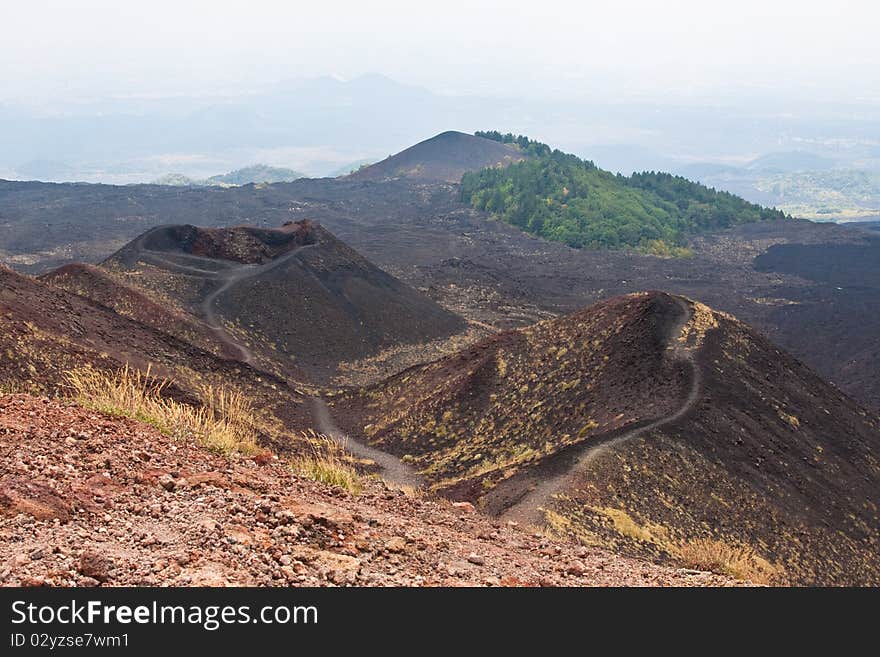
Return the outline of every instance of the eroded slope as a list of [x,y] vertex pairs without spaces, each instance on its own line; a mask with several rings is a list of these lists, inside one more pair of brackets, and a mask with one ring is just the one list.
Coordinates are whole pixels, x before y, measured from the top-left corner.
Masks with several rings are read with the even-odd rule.
[[334,404],[342,418],[363,423],[359,428],[377,446],[403,456],[420,467],[435,487],[459,489],[455,494],[476,499],[503,480],[570,447],[635,426],[673,412],[687,394],[689,373],[685,366],[666,355],[666,335],[678,323],[680,310],[672,297],[660,294],[620,297],[559,320],[546,321],[525,329],[498,334],[451,357],[405,371],[380,385],[345,394]]
[[314,381],[325,382],[331,378],[340,364],[374,356],[387,349],[445,338],[466,330],[462,319],[375,266],[317,225],[305,220],[273,231],[250,228],[204,229],[188,226],[161,227],[147,233],[103,263],[106,268],[128,284],[146,289],[153,295],[202,319],[227,344],[238,349],[238,359],[274,371],[283,371],[295,376],[303,372]]
[[211,386],[241,390],[257,403],[261,409],[289,426],[301,428],[310,426],[310,417],[303,395],[284,381],[265,372],[259,372],[240,362],[221,357],[154,327],[118,313],[108,307],[48,283],[30,278],[0,267],[0,388],[7,390],[23,390],[52,394],[66,392],[65,377],[68,372],[86,367],[112,372],[127,365],[173,381],[169,393],[187,400],[199,401],[204,390]]
[[813,372],[733,318],[704,309],[705,339],[695,355],[703,380],[699,403],[684,417],[661,428],[610,447],[573,474],[566,491],[547,505],[556,526],[583,539],[637,553],[675,557],[697,539],[710,539],[734,546],[748,545],[776,569],[781,580],[799,584],[874,584],[880,583],[880,517],[880,420],[837,390],[820,380]]
[[747,551],[778,580],[799,583],[877,583],[880,579],[878,504],[880,500],[880,427],[878,419],[743,324],[700,304],[658,292],[617,298],[569,316],[498,336],[456,356],[411,369],[377,387],[341,396],[334,404],[351,431],[415,464],[435,487],[452,496],[472,500],[489,512],[507,518],[543,524],[587,542],[674,560],[705,540]]

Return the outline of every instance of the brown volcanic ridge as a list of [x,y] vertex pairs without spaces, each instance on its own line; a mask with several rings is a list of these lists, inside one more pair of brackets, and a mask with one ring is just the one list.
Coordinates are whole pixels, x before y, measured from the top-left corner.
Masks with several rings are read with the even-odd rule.
[[240,351],[223,339],[206,324],[195,317],[168,304],[159,303],[139,289],[123,284],[108,271],[97,266],[81,263],[75,263],[63,266],[37,278],[42,281],[89,299],[119,314],[168,334],[178,337],[188,343],[198,345],[215,354],[228,359],[235,359],[240,355]]
[[[318,225],[307,220],[271,230],[246,227],[211,229],[188,226],[164,226],[148,231],[101,264],[118,282],[140,289],[160,302],[198,319],[239,360],[273,372],[323,383],[332,377],[341,363],[354,362],[403,345],[416,345],[456,334],[466,329],[465,321],[375,266]],[[78,282],[72,288],[92,289],[91,282]],[[211,341],[201,334],[199,344],[209,345]]]
[[[19,391],[51,395],[67,393],[66,374],[85,367],[110,372],[128,366],[174,383],[166,393],[181,400],[196,403],[205,401],[206,390],[213,386],[242,391],[260,407],[267,416],[287,427],[301,428],[310,426],[310,415],[305,396],[282,379],[265,372],[258,372],[246,364],[219,355],[159,328],[166,325],[185,334],[190,330],[204,333],[207,329],[173,311],[155,304],[126,288],[94,285],[87,290],[90,295],[100,296],[101,291],[120,294],[114,302],[120,311],[42,280],[32,279],[0,266],[0,392]],[[68,273],[75,273],[80,281],[105,281],[104,276],[92,267],[65,267],[56,277],[63,281]],[[267,435],[267,444],[288,449],[289,445],[279,445]],[[140,321],[149,314],[150,322]]]
[[365,181],[380,181],[401,178],[425,182],[443,182],[458,183],[466,172],[479,170],[488,167],[505,166],[524,159],[524,154],[515,147],[492,140],[455,131],[447,131],[419,143],[381,161],[345,176],[346,180]]
[[341,395],[330,402],[337,419],[353,436],[399,456],[417,470],[434,490],[471,502],[499,518],[543,525],[581,542],[657,559],[679,560],[721,551],[741,554],[771,582],[802,584],[880,584],[880,420],[733,317],[686,299],[652,291],[615,298],[568,316],[497,335],[455,355],[409,369],[379,385]]

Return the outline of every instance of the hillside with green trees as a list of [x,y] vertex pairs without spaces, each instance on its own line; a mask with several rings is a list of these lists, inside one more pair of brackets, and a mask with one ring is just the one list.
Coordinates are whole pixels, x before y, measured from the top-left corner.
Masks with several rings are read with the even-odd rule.
[[490,131],[475,135],[517,146],[529,158],[505,167],[490,168],[465,174],[461,181],[461,198],[475,208],[495,214],[508,223],[549,240],[560,241],[577,248],[633,248],[663,256],[686,254],[686,238],[695,233],[763,220],[785,218],[784,213],[747,202],[740,198],[667,173],[644,172],[627,177],[600,169],[594,163],[521,136]]
[[257,164],[226,173],[212,176],[206,179],[195,179],[183,174],[175,173],[167,174],[155,180],[152,184],[170,186],[193,187],[205,187],[216,186],[223,187],[265,183],[291,182],[306,177],[303,173],[287,168],[269,166],[262,164]]

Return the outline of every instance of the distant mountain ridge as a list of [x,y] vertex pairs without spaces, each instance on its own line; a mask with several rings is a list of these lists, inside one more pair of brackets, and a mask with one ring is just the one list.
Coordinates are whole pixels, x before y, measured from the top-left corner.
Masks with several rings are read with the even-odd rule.
[[256,164],[227,173],[213,176],[208,179],[209,183],[215,184],[220,183],[235,185],[240,185],[252,183],[263,183],[290,182],[307,176],[301,172],[288,168],[270,166],[263,164]]
[[789,152],[775,152],[764,155],[749,162],[746,168],[751,170],[774,173],[782,173],[804,171],[820,171],[834,168],[836,162],[830,158],[803,151],[793,151]]
[[713,163],[697,162],[677,167],[677,173],[699,181],[703,184],[735,193],[751,201],[777,207],[794,216],[819,221],[856,221],[876,215],[880,209],[880,171],[870,166],[870,162],[864,162],[861,168],[847,167],[832,159],[806,152],[795,151],[787,153],[770,153],[740,166]]
[[304,173],[288,168],[274,167],[263,164],[257,164],[222,174],[215,175],[203,180],[192,178],[183,174],[173,173],[167,174],[155,180],[153,184],[172,186],[237,186],[249,184],[288,182],[307,177]]

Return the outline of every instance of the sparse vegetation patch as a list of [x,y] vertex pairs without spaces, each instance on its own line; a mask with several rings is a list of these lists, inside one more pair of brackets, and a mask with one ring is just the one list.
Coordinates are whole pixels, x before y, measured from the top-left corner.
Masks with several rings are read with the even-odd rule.
[[730,544],[720,540],[704,538],[689,541],[680,546],[678,553],[681,560],[687,567],[728,575],[741,580],[746,580],[756,584],[779,584],[783,576],[783,570],[757,554],[755,550],[747,546]]
[[363,488],[361,476],[350,463],[343,447],[331,438],[322,434],[311,432],[307,437],[310,451],[299,455],[290,461],[290,465],[293,471],[297,474],[331,486],[338,486],[354,494],[360,493]]
[[111,415],[129,417],[153,426],[166,435],[178,438],[194,438],[209,448],[226,454],[237,453],[251,455],[258,452],[254,410],[250,402],[241,393],[223,388],[208,386],[202,390],[202,406],[195,406],[170,399],[165,393],[169,385],[168,380],[151,378],[149,370],[145,373],[126,366],[115,372],[100,371],[90,367],[84,367],[67,372],[65,380],[76,401],[83,405]]

